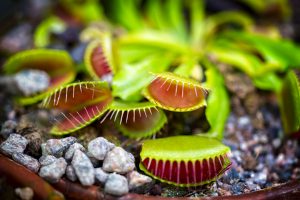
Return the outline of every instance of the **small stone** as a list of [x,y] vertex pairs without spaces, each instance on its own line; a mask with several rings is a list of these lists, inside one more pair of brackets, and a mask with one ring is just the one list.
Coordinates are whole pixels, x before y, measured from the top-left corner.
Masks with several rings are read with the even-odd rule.
[[64,158],[59,158],[54,162],[48,165],[44,166],[42,166],[39,172],[39,176],[40,176],[48,181],[52,183],[58,182],[60,178],[64,175],[67,165],[67,163]]
[[5,154],[10,156],[15,153],[23,153],[25,149],[28,142],[23,136],[16,134],[12,133],[14,134],[10,134],[7,140],[3,142],[0,146],[0,150]]
[[101,168],[95,168],[95,177],[97,181],[103,184],[105,183],[108,177],[108,173],[104,172]]
[[35,156],[35,157],[40,155],[40,152],[42,140],[41,136],[39,132],[33,132],[24,136],[28,141],[29,142],[25,151],[26,153],[27,151],[29,155]]
[[72,165],[79,180],[80,180],[81,184],[86,186],[94,184],[94,168],[92,164],[87,155],[85,155],[82,151],[78,150],[75,150],[72,161]]
[[42,166],[45,166],[51,164],[57,160],[58,159],[54,156],[50,155],[44,155],[40,157],[39,160],[39,161]]
[[257,164],[257,161],[255,157],[254,157],[249,153],[250,154],[245,154],[243,159],[244,161],[242,165],[243,165],[244,169],[250,170],[254,170]]
[[29,187],[25,187],[23,188],[17,188],[16,187],[15,192],[18,197],[20,197],[20,199],[25,200],[29,200],[33,199],[34,194],[33,190]]
[[1,129],[0,135],[4,138],[8,138],[10,134],[14,133],[17,126],[17,123],[15,121],[11,120],[8,120],[4,122]]
[[78,140],[74,137],[65,137],[67,138],[59,139],[51,139],[47,141],[45,146],[44,153],[47,154],[53,155],[57,157],[61,157],[66,149],[67,149]]
[[274,140],[273,138],[272,144],[275,149],[276,147],[276,149],[280,147],[281,143],[281,139],[279,138],[275,138]]
[[221,196],[227,196],[231,195],[231,192],[223,189],[222,188],[218,188],[218,192],[220,195]]
[[67,161],[71,161],[75,151],[75,150],[79,149],[77,150],[85,151],[85,149],[82,145],[78,143],[75,143],[71,145],[68,149],[65,154],[65,156],[64,156]]
[[49,152],[47,152],[46,145],[46,143],[42,143],[41,146],[42,156],[50,155],[49,154]]
[[238,121],[238,127],[240,128],[244,128],[244,127],[249,125],[251,121],[249,117],[245,116],[243,116],[239,118]]
[[257,173],[255,178],[254,182],[260,185],[260,186],[264,186],[262,185],[266,184],[267,180],[268,169],[266,168],[264,168],[261,172]]
[[109,141],[102,137],[98,137],[89,142],[88,147],[88,152],[94,157],[99,160],[103,160],[108,152],[113,148],[116,146],[114,144],[109,142]]
[[233,184],[231,188],[232,193],[235,195],[243,193],[245,186],[243,183],[235,183],[237,184]]
[[120,196],[125,194],[129,191],[127,179],[125,177],[115,173],[109,175],[107,180],[105,184],[104,191],[109,194],[115,195],[116,196]]
[[101,161],[97,159],[91,155],[90,154],[88,151],[86,154],[89,158],[95,169],[96,168],[97,168],[101,166]]
[[14,153],[12,156],[13,160],[14,160],[20,164],[24,166],[30,170],[36,173],[37,173],[40,167],[40,164],[37,159],[34,158],[28,155],[21,153]]
[[128,173],[128,172],[132,171],[135,167],[134,159],[133,155],[125,151],[123,148],[119,147],[115,147],[109,152],[107,154],[104,160],[103,165],[103,170],[107,171],[108,172],[116,172],[122,174]]
[[74,168],[73,169],[72,165],[68,165],[66,169],[66,175],[69,180],[73,181],[73,182],[77,180],[77,178]]
[[129,189],[133,189],[141,186],[148,183],[151,183],[152,179],[149,177],[141,174],[136,171],[132,171],[127,174],[127,177],[129,185]]
[[238,172],[235,168],[231,168],[231,169],[227,171],[223,177],[223,179],[222,177],[224,183],[229,184],[237,183],[240,179],[241,178]]
[[17,73],[14,77],[14,78],[19,90],[21,91],[23,95],[27,96],[32,95],[45,90],[47,89],[50,83],[50,78],[48,74],[44,71],[40,70],[35,70],[32,69],[28,70],[24,70]]

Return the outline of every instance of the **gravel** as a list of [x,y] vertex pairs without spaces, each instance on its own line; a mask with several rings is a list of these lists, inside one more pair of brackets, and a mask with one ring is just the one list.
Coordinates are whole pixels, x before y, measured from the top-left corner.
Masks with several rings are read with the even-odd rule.
[[113,173],[109,175],[107,180],[105,184],[104,191],[109,194],[117,196],[121,196],[125,194],[129,191],[127,179],[123,176],[115,173]]
[[23,95],[27,96],[32,95],[45,90],[47,89],[50,83],[50,78],[48,74],[44,71],[38,70],[34,70],[30,69],[32,70],[24,70],[17,73],[14,77],[14,79],[17,85],[19,90],[21,91]]
[[129,185],[129,189],[132,190],[130,189],[134,189],[136,188],[152,182],[152,179],[149,177],[141,174],[136,171],[132,171],[127,174],[127,177]]
[[13,120],[8,120],[4,122],[1,128],[0,135],[4,138],[8,138],[10,134],[14,133],[16,129],[17,125],[17,123]]
[[16,188],[15,191],[16,194],[20,199],[25,200],[29,200],[33,199],[34,195],[34,194],[33,190],[29,187],[26,187],[22,188]]
[[68,149],[71,145],[75,143],[78,140],[74,137],[65,137],[67,138],[59,139],[51,139],[47,141],[45,146],[44,147],[44,154],[54,155],[56,157],[60,157],[63,155],[64,151]]
[[42,166],[45,166],[51,164],[57,160],[58,159],[54,156],[50,155],[44,155],[40,157],[39,160],[39,161]]
[[99,160],[103,160],[108,152],[113,148],[116,146],[114,144],[109,142],[109,141],[102,137],[98,137],[89,142],[88,146],[88,150],[89,154],[93,156],[95,158]]
[[71,145],[67,150],[64,156],[67,161],[71,161],[73,157],[75,150],[78,150],[76,149],[83,151],[84,153],[85,149],[82,145],[78,143],[75,143]]
[[20,164],[24,166],[30,170],[36,173],[37,173],[40,167],[40,164],[37,159],[34,158],[28,155],[26,155],[22,153],[14,153],[12,156],[13,160],[14,160]]
[[28,143],[27,139],[20,135],[14,133],[9,135],[8,139],[1,144],[0,147],[1,152],[2,152],[7,155],[11,155],[10,156],[15,153],[23,153]]
[[67,168],[67,163],[64,158],[58,158],[56,161],[48,165],[42,166],[39,172],[39,176],[40,176],[46,180],[52,183],[55,183],[59,181],[61,177],[65,174],[66,166]]
[[74,155],[72,161],[72,165],[78,178],[82,185],[89,186],[89,185],[93,185],[95,180],[94,172],[94,168],[89,158],[83,152],[79,150],[75,150]]
[[102,168],[95,168],[95,177],[98,182],[102,184],[104,184],[106,182],[109,175],[109,174],[102,170]]
[[135,166],[135,163],[133,155],[125,151],[123,148],[119,147],[115,147],[109,152],[107,154],[103,162],[103,170],[109,172],[116,172],[122,174],[124,174],[134,170]]
[[66,169],[66,175],[69,180],[73,181],[73,182],[77,180],[77,176],[73,167],[71,166],[73,165],[68,165]]
[[26,149],[25,151],[29,154],[33,156],[38,157],[40,155],[40,151],[42,142],[42,140],[41,136],[39,132],[31,132],[33,133],[26,134],[24,137],[28,140],[28,144]]

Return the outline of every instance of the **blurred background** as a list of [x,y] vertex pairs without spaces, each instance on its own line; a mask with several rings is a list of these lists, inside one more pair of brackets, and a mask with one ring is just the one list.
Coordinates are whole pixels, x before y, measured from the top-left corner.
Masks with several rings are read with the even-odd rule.
[[[113,17],[110,12],[113,12],[113,1],[105,0],[75,0],[73,1],[65,0],[2,0],[0,2],[0,50],[2,54],[15,52],[29,47],[33,44],[32,39],[32,34],[39,23],[45,18],[53,14],[69,20],[69,25],[73,25],[73,28],[92,21],[107,17]],[[300,1],[296,0],[267,0],[263,1],[257,0],[206,0],[206,12],[211,13],[233,10],[243,11],[250,15],[259,24],[272,24],[278,25],[283,35],[286,37],[294,39],[296,42],[300,42]],[[79,16],[77,10],[81,8],[91,12],[89,16]],[[75,37],[76,31],[68,31],[70,37]],[[141,4],[143,7],[144,1],[138,0]],[[82,5],[86,5],[83,7],[79,7]]]

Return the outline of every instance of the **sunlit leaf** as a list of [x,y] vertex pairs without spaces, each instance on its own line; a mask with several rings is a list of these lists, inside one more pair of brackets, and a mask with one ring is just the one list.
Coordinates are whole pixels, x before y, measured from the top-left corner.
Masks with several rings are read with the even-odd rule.
[[206,66],[209,67],[206,72],[207,81],[206,83],[209,88],[211,88],[211,92],[209,96],[207,101],[206,116],[211,128],[208,133],[209,135],[217,138],[221,140],[223,139],[223,135],[224,129],[230,110],[230,102],[229,97],[227,93],[222,75],[217,70],[214,66]]
[[65,31],[66,29],[66,25],[62,20],[57,17],[52,16],[42,21],[38,26],[34,34],[34,45],[39,48],[45,47],[49,45],[51,41],[50,40],[51,33],[61,33]]
[[74,18],[82,23],[87,24],[91,22],[97,21],[101,19],[102,17],[102,8],[98,1],[99,0],[87,0],[83,1],[65,0],[61,0],[60,2],[61,6],[65,9],[65,12],[67,12]]
[[175,56],[165,53],[163,54],[156,54],[148,56],[138,62],[129,64],[125,63],[122,66],[122,67],[114,77],[113,80],[113,95],[119,97],[123,100],[132,101],[137,101],[143,98],[141,92],[144,87],[149,84],[149,83],[153,77],[150,76],[149,72],[162,72],[168,69],[172,60]]
[[109,8],[107,9],[109,10],[108,15],[112,20],[118,23],[126,28],[130,30],[136,30],[141,28],[144,26],[143,23],[142,18],[138,10],[139,0],[125,0],[127,1],[121,0],[115,0],[113,1],[109,1],[108,4]]
[[266,61],[273,64],[277,64],[282,71],[287,69],[288,68],[296,67],[300,67],[300,48],[290,41],[282,39],[278,40],[264,36],[255,34],[252,34],[244,32],[230,32],[226,34],[226,35],[232,38],[234,38],[234,40],[241,40],[248,43],[252,45],[257,49],[259,53],[261,53]]
[[186,44],[182,42],[177,40],[174,36],[168,33],[149,30],[148,30],[146,31],[145,31],[129,34],[123,37],[121,37],[119,41],[120,45],[139,45],[141,49],[142,48],[147,47],[153,47],[170,51],[170,52],[179,53],[189,54],[190,50]]
[[241,50],[224,47],[218,46],[214,46],[210,49],[210,53],[215,56],[218,61],[225,63],[237,68],[245,73],[251,77],[257,76],[256,75],[257,71],[263,66],[263,63],[255,56],[254,55]]
[[202,0],[191,0],[189,4],[191,23],[191,41],[192,45],[198,45],[202,42],[203,38],[203,29],[205,28],[204,25],[204,1]]

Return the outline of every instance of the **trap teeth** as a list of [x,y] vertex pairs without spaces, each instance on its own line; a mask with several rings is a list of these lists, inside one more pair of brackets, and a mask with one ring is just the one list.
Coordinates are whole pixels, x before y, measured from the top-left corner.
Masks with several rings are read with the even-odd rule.
[[147,174],[163,182],[178,186],[185,187],[203,185],[214,181],[222,175],[230,166],[230,161],[227,155],[230,151],[229,147],[222,144],[222,143],[215,139],[202,136],[176,136],[172,137],[164,138],[153,140],[149,140],[145,141],[142,147],[140,169],[144,171]]
[[43,105],[48,108],[53,108],[58,109],[62,111],[59,116],[55,118],[55,122],[54,126],[51,131],[52,134],[59,135],[67,134],[75,131],[86,126],[104,114],[108,107],[112,101],[112,97],[111,92],[106,82],[82,82],[78,83],[74,83],[58,89],[53,92],[44,100]]
[[168,72],[164,72],[156,75],[151,83],[147,87],[144,92],[145,97],[150,101],[159,107],[167,110],[180,112],[189,111],[195,110],[201,107],[206,106],[206,101],[205,99],[208,94],[208,90],[203,87],[196,81]]
[[167,121],[167,118],[164,112],[153,104],[149,102],[140,102],[138,103],[118,101],[113,101],[109,108],[109,110],[106,115],[102,118],[101,123],[108,119],[115,121],[116,125],[123,134],[131,138],[143,138],[148,137],[154,134],[162,128]]
[[95,39],[89,43],[85,52],[84,60],[87,70],[92,77],[96,80],[110,80],[112,75],[116,70],[117,60],[117,56],[116,49],[115,49],[109,33],[102,33],[98,39]]

